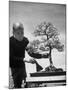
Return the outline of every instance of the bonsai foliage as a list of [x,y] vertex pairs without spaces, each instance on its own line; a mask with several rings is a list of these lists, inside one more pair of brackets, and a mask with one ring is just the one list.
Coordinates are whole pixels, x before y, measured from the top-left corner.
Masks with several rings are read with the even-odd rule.
[[59,51],[63,51],[64,44],[63,46],[60,41],[58,36],[59,34],[57,28],[55,28],[55,25],[54,27],[52,23],[48,23],[44,22],[42,23],[41,24],[37,26],[36,30],[34,31],[34,35],[37,36],[45,36],[45,34],[47,38],[42,38],[43,40],[43,44],[44,42],[45,48],[47,46],[52,49],[55,48]]
[[[43,40],[38,42],[43,43],[44,46],[42,48],[41,45],[39,49],[43,51],[46,50],[44,51],[49,50],[49,56],[50,64],[53,64],[51,54],[53,48],[55,48],[60,52],[62,52],[64,49],[64,45],[60,42],[59,35],[57,28],[55,28],[55,27],[52,23],[48,23],[44,22],[42,23],[36,27],[36,28],[33,34],[34,34],[35,37],[40,36],[42,36],[41,40],[42,39]],[[44,36],[45,36],[47,37],[42,37]]]

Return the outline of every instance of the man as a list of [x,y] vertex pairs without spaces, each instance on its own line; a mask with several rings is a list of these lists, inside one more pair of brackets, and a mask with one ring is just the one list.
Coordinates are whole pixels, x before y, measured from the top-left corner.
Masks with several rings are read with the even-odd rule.
[[25,66],[25,62],[32,63],[34,63],[34,59],[32,62],[32,60],[28,61],[24,61],[25,55],[25,51],[26,49],[28,53],[31,57],[40,58],[44,57],[46,55],[42,55],[37,53],[31,53],[29,49],[29,47],[27,47],[27,46],[29,42],[29,41],[24,35],[24,28],[22,23],[14,23],[13,26],[13,35],[14,36],[10,37],[10,63],[9,61],[10,65],[9,63],[11,70],[14,83],[14,87],[17,88],[21,88],[22,81],[23,79],[25,83],[26,81],[26,73]]

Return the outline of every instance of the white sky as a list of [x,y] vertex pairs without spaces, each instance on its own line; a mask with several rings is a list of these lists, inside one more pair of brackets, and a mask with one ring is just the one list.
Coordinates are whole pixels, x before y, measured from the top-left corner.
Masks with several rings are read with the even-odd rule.
[[[65,46],[65,31],[66,33],[65,28],[65,21],[66,23],[65,18],[66,18],[65,16],[66,14],[65,9],[66,9],[65,5],[55,4],[44,4],[25,2],[27,3],[23,2],[10,2],[9,5],[9,23],[10,21],[9,25],[10,31],[10,37],[12,34],[12,24],[15,22],[22,22],[24,26],[25,32],[25,36],[29,38],[30,41],[32,38],[33,38],[31,33],[32,33],[37,25],[37,24],[41,24],[39,23],[44,21],[48,22],[52,22],[55,26],[56,28],[57,26],[58,31],[60,34],[61,39],[60,37],[62,44],[63,42]],[[62,67],[65,71],[65,49],[64,52],[58,52],[57,50],[53,50],[52,55],[53,61],[55,66],[58,67]],[[45,59],[47,60],[42,59],[40,60],[36,60],[40,63],[39,64],[43,66],[43,68],[49,65],[49,60]],[[35,72],[36,68],[35,69],[35,65],[33,65],[27,64],[26,66],[27,72]]]

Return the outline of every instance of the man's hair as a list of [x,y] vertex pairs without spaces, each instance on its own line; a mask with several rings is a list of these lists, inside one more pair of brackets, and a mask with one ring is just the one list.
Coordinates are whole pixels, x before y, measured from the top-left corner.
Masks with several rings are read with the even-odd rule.
[[21,29],[24,30],[23,24],[21,23],[14,23],[13,26],[13,32],[14,32]]

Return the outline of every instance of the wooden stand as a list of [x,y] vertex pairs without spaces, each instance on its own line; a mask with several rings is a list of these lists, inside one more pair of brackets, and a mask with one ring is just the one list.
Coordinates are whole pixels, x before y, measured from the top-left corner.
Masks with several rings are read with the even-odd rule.
[[66,71],[60,72],[50,72],[46,73],[45,71],[41,71],[43,72],[31,73],[29,78],[28,76],[26,79],[27,84],[29,88],[32,87],[42,87],[53,86],[66,85]]

